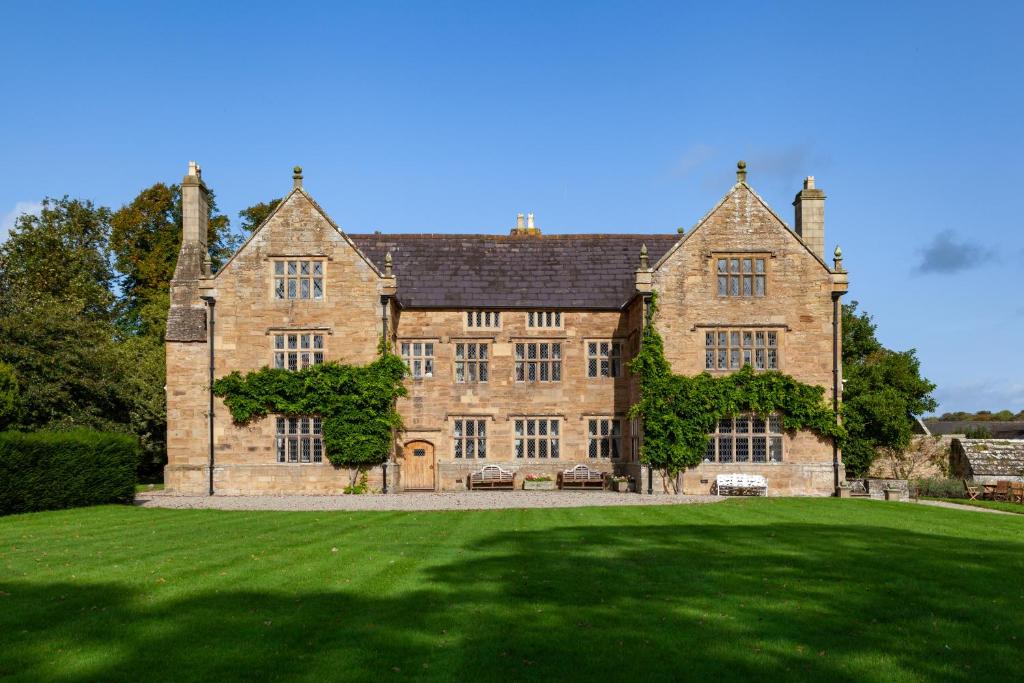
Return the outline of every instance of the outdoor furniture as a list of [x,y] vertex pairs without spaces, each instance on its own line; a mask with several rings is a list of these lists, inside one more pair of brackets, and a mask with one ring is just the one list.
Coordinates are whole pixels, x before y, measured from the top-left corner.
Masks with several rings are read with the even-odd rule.
[[1011,482],[1010,489],[1010,502],[1024,503],[1024,482]]
[[990,483],[985,483],[981,486],[983,487],[982,499],[990,500],[994,498],[995,488],[996,490],[996,484]]
[[578,488],[582,489],[591,488],[600,489],[604,487],[605,473],[595,470],[584,464],[581,464],[574,467],[560,472],[558,476],[559,487],[563,489],[568,488]]
[[493,489],[505,489],[512,490],[514,486],[515,473],[506,470],[497,465],[490,464],[485,466],[479,471],[471,473],[468,482],[469,490],[486,488]]
[[716,476],[716,494],[721,495],[742,495],[766,496],[768,488],[766,477],[759,475],[733,474],[722,474]]
[[1007,480],[998,480],[993,493],[993,500],[1002,501],[1008,501],[1010,496],[1010,482]]
[[979,494],[979,487],[970,485],[965,479],[964,484],[965,490],[970,500],[976,500]]

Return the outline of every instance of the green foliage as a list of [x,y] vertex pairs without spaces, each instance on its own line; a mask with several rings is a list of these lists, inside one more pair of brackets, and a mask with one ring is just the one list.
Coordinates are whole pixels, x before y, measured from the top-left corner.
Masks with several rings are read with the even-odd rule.
[[943,413],[938,419],[940,421],[1007,421],[1020,420],[1024,419],[1024,411],[1015,414],[1010,410],[1005,409],[997,412],[982,410],[975,413],[960,411]]
[[914,350],[897,352],[884,348],[875,336],[876,327],[866,313],[857,313],[857,301],[843,307],[843,374],[845,381],[842,411],[843,423],[849,435],[843,445],[843,457],[848,473],[859,475],[867,471],[882,447],[901,454],[910,444],[914,415],[924,415],[938,405],[931,395],[936,386],[920,375],[920,363]]
[[402,382],[406,368],[401,358],[385,350],[378,358],[365,367],[330,362],[312,366],[300,371],[265,368],[242,375],[236,371],[215,381],[214,393],[223,398],[236,423],[245,424],[272,413],[289,416],[321,416],[324,446],[328,458],[334,465],[360,467],[383,463],[390,453],[393,441],[393,430],[401,428],[401,420],[395,405],[396,398],[407,394]]
[[966,498],[966,489],[963,481],[959,479],[939,478],[925,478],[916,480],[911,483],[916,487],[918,497],[951,498]]
[[129,435],[80,430],[66,432],[0,433],[0,515],[112,503],[131,503],[134,497],[139,451],[137,440]]
[[[630,409],[630,417],[642,417],[644,422],[644,439],[640,460],[672,475],[702,462],[709,439],[719,419],[749,411],[764,416],[777,412],[786,431],[807,429],[825,437],[841,438],[845,431],[836,423],[834,413],[824,400],[824,388],[805,384],[781,372],[756,372],[748,366],[727,376],[715,377],[707,373],[691,377],[673,374],[664,353],[664,344],[652,321],[644,328],[641,350],[630,363],[629,368],[640,379],[640,401]],[[657,305],[652,303],[652,319]]]
[[361,495],[369,492],[368,477],[365,471],[359,473],[360,474],[358,483],[354,483],[343,487],[343,493],[351,495]]
[[249,234],[255,231],[270,215],[282,200],[282,198],[277,198],[266,202],[258,203],[240,211],[238,215],[242,219],[241,230],[243,234]]
[[971,428],[965,429],[964,434],[965,438],[970,439],[989,439],[993,437],[991,431],[985,427],[979,427],[975,428]]
[[2,430],[15,419],[19,403],[19,387],[17,377],[14,368],[10,364],[0,361],[0,430]]

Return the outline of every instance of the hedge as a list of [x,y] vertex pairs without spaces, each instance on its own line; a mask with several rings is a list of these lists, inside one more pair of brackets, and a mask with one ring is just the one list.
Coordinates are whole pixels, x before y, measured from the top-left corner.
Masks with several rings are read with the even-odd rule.
[[81,430],[64,432],[0,432],[0,515],[111,503],[131,503],[134,495],[140,451],[137,439],[129,435]]

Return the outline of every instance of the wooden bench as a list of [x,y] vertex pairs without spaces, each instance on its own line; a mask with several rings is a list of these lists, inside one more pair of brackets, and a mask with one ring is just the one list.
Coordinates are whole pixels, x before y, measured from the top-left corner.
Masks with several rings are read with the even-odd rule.
[[490,464],[485,466],[480,470],[471,474],[468,480],[468,486],[470,490],[486,488],[493,489],[507,489],[512,490],[514,487],[515,473],[504,469],[497,465]]
[[591,488],[602,489],[604,485],[606,474],[593,469],[583,463],[572,468],[563,471],[559,473],[558,478],[559,488],[563,489],[568,488]]
[[760,475],[730,474],[721,474],[716,476],[716,493],[723,496],[730,495],[743,495],[766,496],[768,488],[767,482],[764,476]]

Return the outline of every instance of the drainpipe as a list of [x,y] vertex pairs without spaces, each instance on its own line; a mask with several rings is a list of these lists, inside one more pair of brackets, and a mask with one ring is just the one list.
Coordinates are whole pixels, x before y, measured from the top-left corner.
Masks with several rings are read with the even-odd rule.
[[[380,300],[382,307],[382,335],[385,345],[389,342],[388,315],[389,302],[391,297],[388,295],[381,295]],[[382,475],[383,481],[382,494],[388,494],[388,487],[387,470],[388,462],[386,459],[382,464]],[[395,438],[394,429],[392,429],[392,451],[393,451]],[[387,255],[390,257],[390,253]]]
[[[839,349],[840,335],[841,312],[840,293],[833,293],[833,374],[833,407],[836,423],[841,424],[840,405],[840,393],[841,379],[840,375],[841,361]],[[837,439],[833,437],[833,457],[834,487],[835,495],[839,494],[840,475],[839,470],[839,451]]]
[[[651,312],[652,298],[650,294],[644,295],[642,303],[643,307],[643,314],[642,327],[645,328],[651,323]],[[647,468],[648,473],[647,490],[647,495],[653,495],[653,471],[651,465],[648,463]],[[642,488],[642,482],[641,482],[638,488]],[[643,338],[641,334],[641,345]]]
[[209,358],[209,474],[209,486],[208,491],[210,496],[214,496],[214,468],[215,462],[214,439],[214,397],[213,388],[215,367],[214,362],[214,350],[215,298],[211,296],[201,296],[200,298],[208,305],[208,336]]

